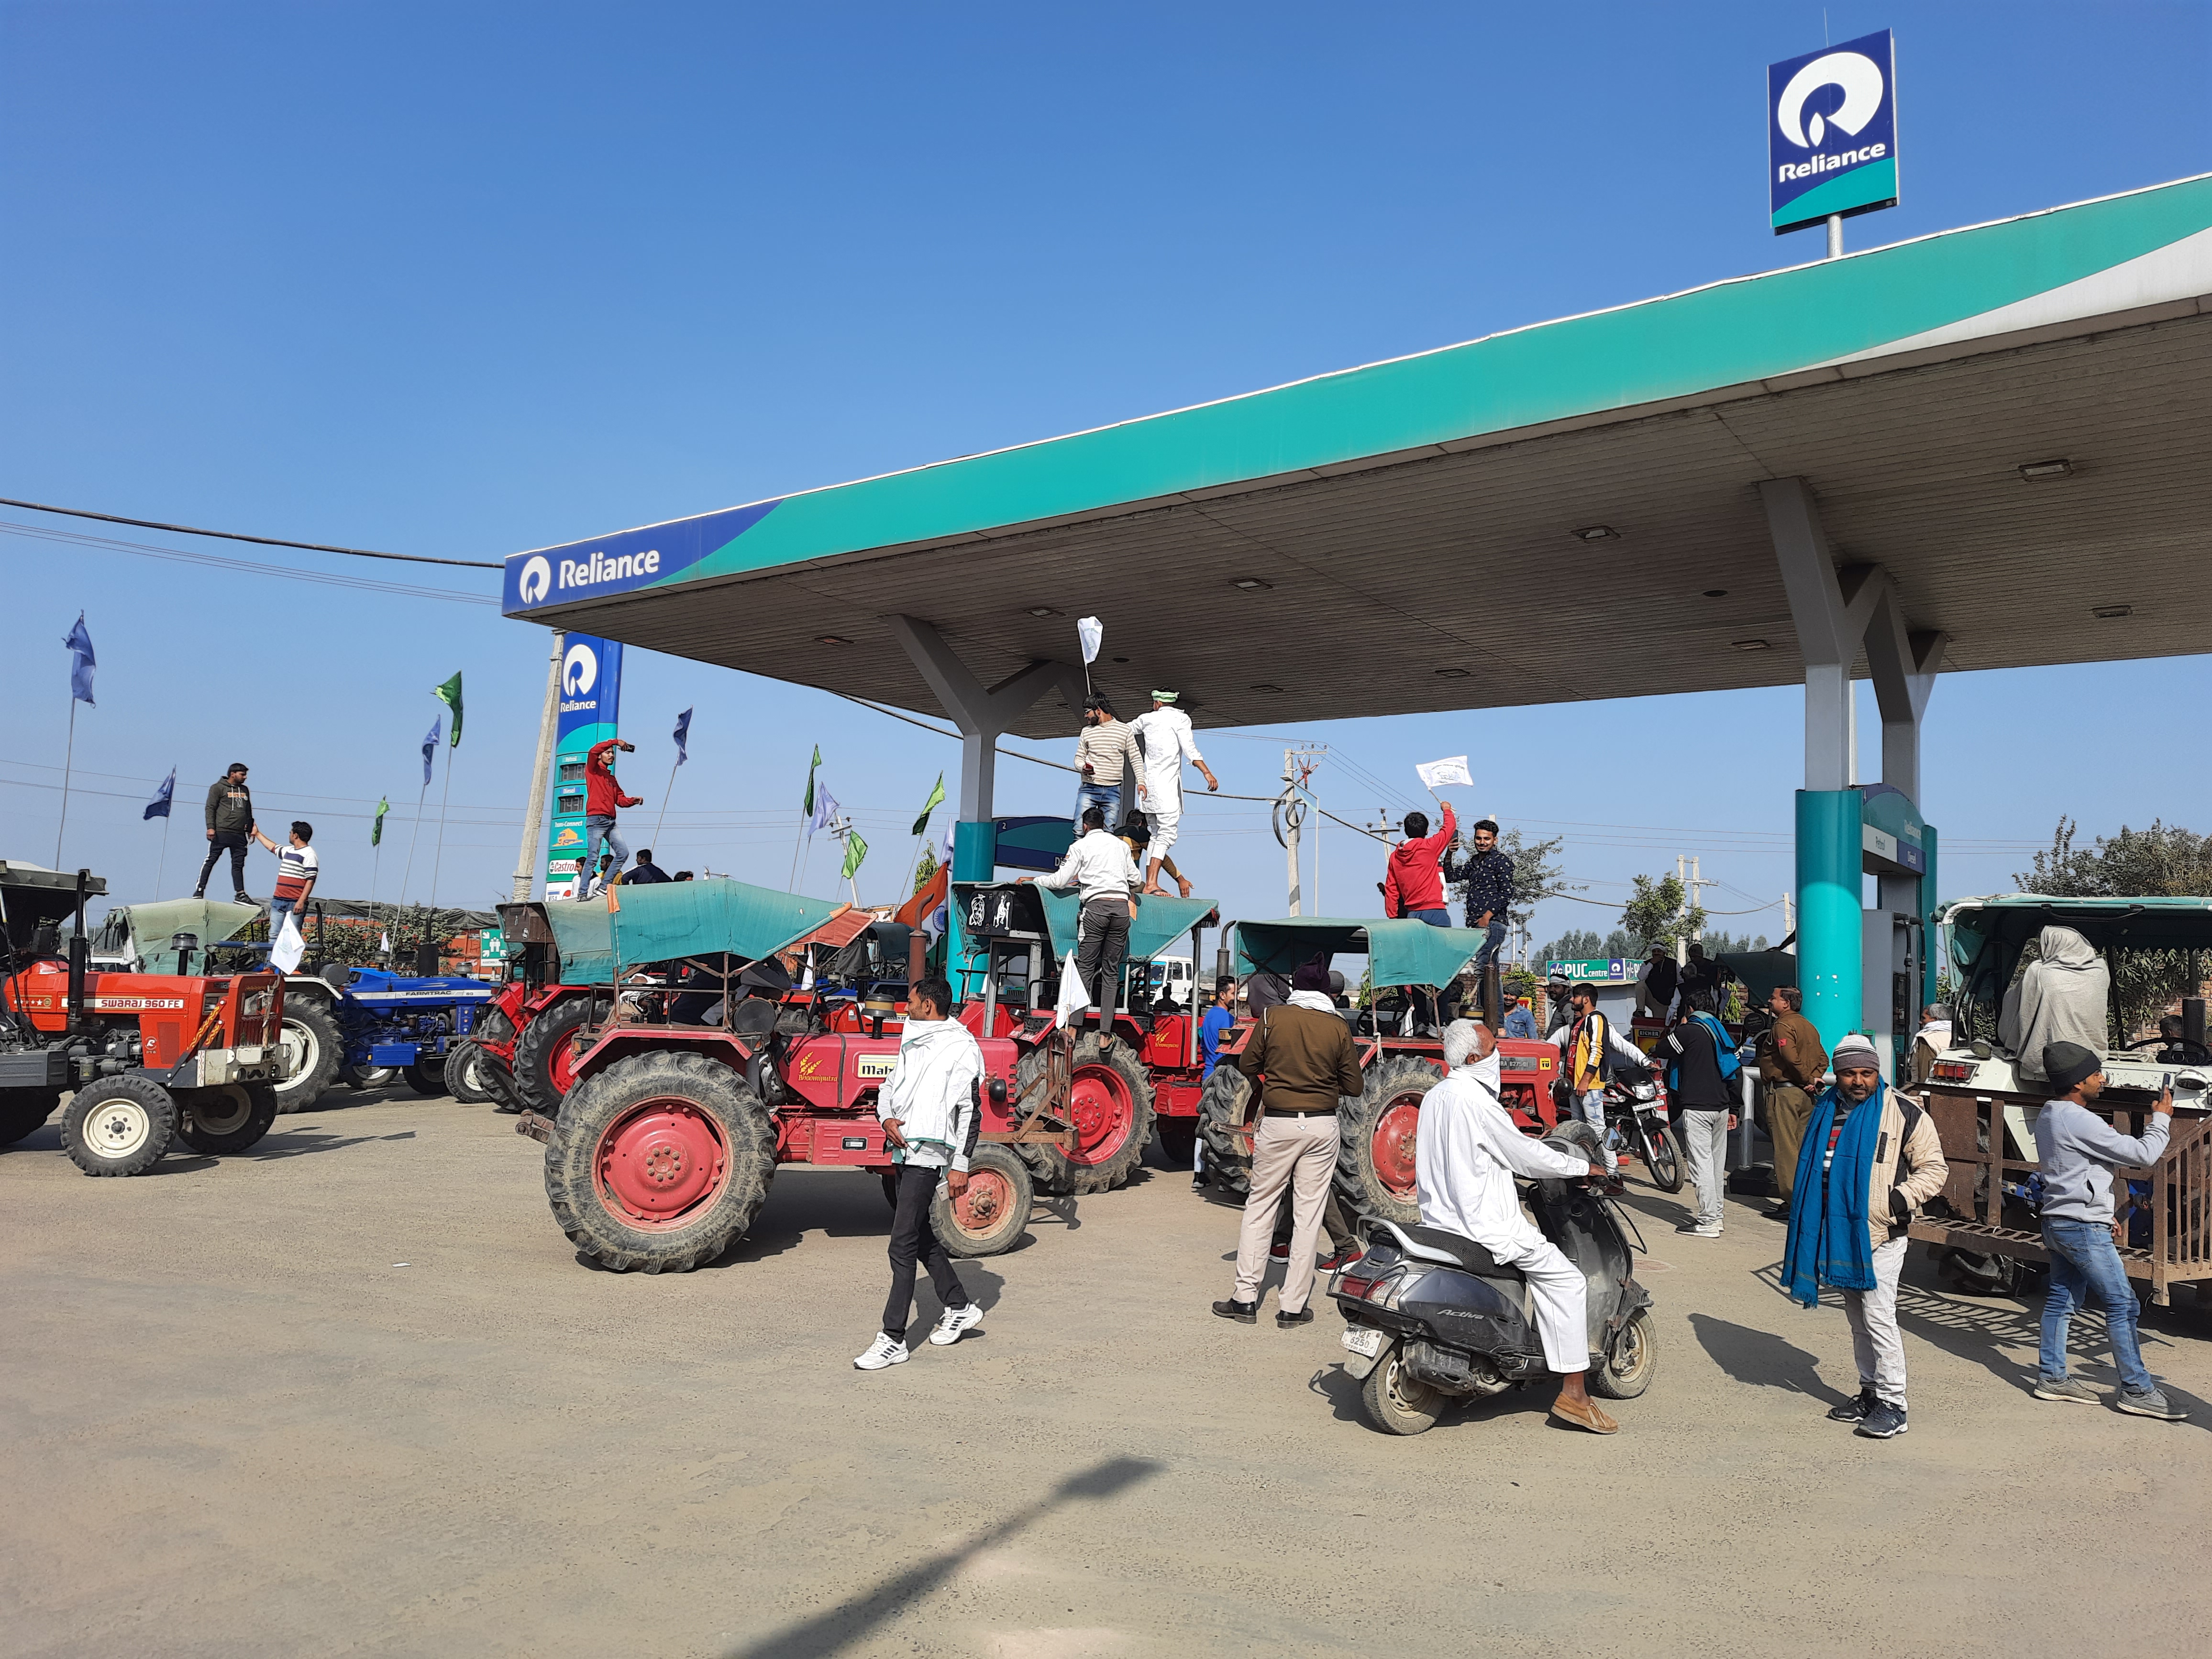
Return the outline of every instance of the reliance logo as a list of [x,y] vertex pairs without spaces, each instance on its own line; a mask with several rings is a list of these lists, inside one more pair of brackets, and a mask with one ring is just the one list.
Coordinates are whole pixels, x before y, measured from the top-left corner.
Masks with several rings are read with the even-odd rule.
[[562,559],[557,568],[557,586],[562,589],[589,587],[612,581],[632,580],[659,574],[661,556],[657,550],[611,557],[596,550],[585,560]]
[[[1881,111],[1885,88],[1883,72],[1873,59],[1857,52],[1838,51],[1814,58],[1794,74],[1777,101],[1775,118],[1782,136],[1798,149],[1820,149],[1831,125],[1855,138]],[[1814,155],[1807,163],[1782,163],[1776,171],[1778,183],[1804,179],[1884,157],[1889,153],[1887,143],[1878,142],[1862,149]],[[1828,86],[1841,87],[1844,96],[1841,106],[1826,118],[1816,111],[1807,119],[1804,106],[1813,94]]]

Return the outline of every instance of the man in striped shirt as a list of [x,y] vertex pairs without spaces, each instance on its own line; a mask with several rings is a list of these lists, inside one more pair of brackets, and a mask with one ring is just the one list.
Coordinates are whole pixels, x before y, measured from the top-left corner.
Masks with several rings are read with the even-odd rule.
[[286,846],[281,848],[256,828],[253,836],[278,857],[279,874],[270,905],[269,935],[272,944],[281,936],[286,919],[301,909],[315,884],[319,872],[318,856],[310,845],[313,826],[306,821],[293,821]]

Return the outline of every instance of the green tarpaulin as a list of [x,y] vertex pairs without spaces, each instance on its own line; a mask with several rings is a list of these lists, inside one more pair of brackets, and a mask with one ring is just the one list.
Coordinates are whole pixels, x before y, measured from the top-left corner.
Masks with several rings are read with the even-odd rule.
[[2212,951],[2212,898],[2195,896],[2118,897],[2059,897],[2026,893],[1968,898],[1952,902],[1938,915],[1938,921],[1951,927],[1951,954],[1960,969],[1972,969],[1987,945],[1995,941],[2004,960],[2002,980],[2009,981],[2011,968],[2027,941],[2036,938],[2045,925],[2064,926],[2080,931],[2096,950]]
[[[1180,940],[1187,940],[1193,928],[1215,908],[1211,900],[1145,896],[1131,925],[1125,961],[1133,963],[1146,963]],[[1056,893],[1040,888],[1056,958],[1061,958],[1078,944],[1079,894]]]
[[199,899],[183,899],[112,907],[91,943],[94,955],[110,957],[137,957],[143,972],[171,975],[178,972],[179,953],[169,943],[175,933],[188,933],[198,936],[195,967],[204,972],[205,947],[233,937],[264,915],[260,906]]
[[1237,960],[1239,975],[1263,969],[1288,976],[1299,965],[1317,955],[1354,954],[1368,957],[1374,986],[1444,986],[1467,965],[1486,939],[1483,931],[1433,927],[1415,920],[1315,918],[1236,923]]
[[564,982],[609,982],[617,969],[724,951],[753,961],[765,957],[819,927],[840,909],[840,903],[757,887],[719,877],[696,880],[620,887],[612,915],[602,901],[552,901],[545,906],[561,956]]

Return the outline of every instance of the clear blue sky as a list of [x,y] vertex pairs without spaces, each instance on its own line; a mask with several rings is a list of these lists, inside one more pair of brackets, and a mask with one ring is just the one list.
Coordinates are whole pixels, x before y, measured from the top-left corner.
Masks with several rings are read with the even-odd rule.
[[[1814,257],[1815,232],[1778,240],[1764,228],[1763,64],[1822,44],[1823,8],[1794,2],[1692,7],[890,6],[100,4],[0,3],[0,494],[421,554],[481,558],[1097,424]],[[98,708],[81,712],[66,864],[91,864],[125,897],[152,890],[160,832],[137,805],[173,763],[180,801],[163,892],[185,890],[205,784],[233,757],[250,761],[264,820],[314,819],[331,894],[369,892],[367,811],[381,792],[395,805],[376,891],[398,895],[434,684],[462,667],[470,700],[438,889],[444,902],[489,902],[512,868],[543,676],[543,633],[472,604],[322,585],[33,538],[0,533],[11,638],[0,657],[0,855],[52,859],[68,708],[63,635],[82,608],[101,655]],[[2212,170],[2205,113],[2212,9],[2191,5],[1830,5],[1831,39],[1892,27],[1899,39],[1905,204],[1850,225],[1855,247]],[[1801,778],[1799,694],[1780,691],[1339,724],[1305,730],[1395,793],[1325,763],[1322,799],[1350,818],[1410,804],[1413,760],[1470,750],[1490,780],[1468,799],[1537,833],[1565,829],[1570,872],[1613,899],[1632,874],[1700,854],[1717,911],[1771,902],[1789,883],[1790,791]],[[1929,712],[1925,811],[1947,834],[1946,895],[2002,887],[2063,812],[2098,833],[2155,817],[2212,829],[2203,768],[2153,764],[2159,732],[2206,706],[2212,672],[2194,659],[1947,679]],[[874,844],[862,896],[889,896],[910,818],[954,748],[813,692],[635,652],[625,694],[631,789],[659,805],[677,709],[699,709],[662,860],[783,885],[809,745]],[[1256,808],[1194,812],[1188,862],[1231,915],[1281,912],[1281,860]],[[422,570],[115,530],[120,538],[368,581],[489,595],[493,573]],[[1325,907],[1366,909],[1379,869],[1373,844],[1331,830],[1323,848]],[[1274,733],[1205,737],[1227,789],[1268,793],[1280,757]],[[1001,811],[1059,811],[1065,775],[1003,763]],[[1728,767],[1659,764],[1653,735],[1687,721]],[[1539,915],[1540,936],[1612,914],[1560,901]],[[409,884],[422,897],[433,855],[427,833]],[[1775,909],[1722,924],[1777,932]]]

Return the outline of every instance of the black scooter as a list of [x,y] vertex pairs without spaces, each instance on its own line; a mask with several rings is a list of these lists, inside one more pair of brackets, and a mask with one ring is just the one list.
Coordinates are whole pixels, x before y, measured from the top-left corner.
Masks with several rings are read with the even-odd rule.
[[[1346,1322],[1347,1372],[1363,1379],[1363,1407],[1376,1427],[1397,1435],[1419,1434],[1434,1425],[1451,1399],[1483,1399],[1548,1374],[1541,1346],[1528,1309],[1526,1286],[1517,1269],[1495,1262],[1482,1245],[1440,1229],[1376,1222],[1364,1253],[1335,1279],[1331,1292]],[[1614,1401],[1638,1397],[1647,1389],[1658,1364],[1650,1293],[1632,1278],[1630,1247],[1616,1207],[1583,1179],[1543,1179],[1522,1184],[1540,1229],[1587,1276],[1590,1393]]]

